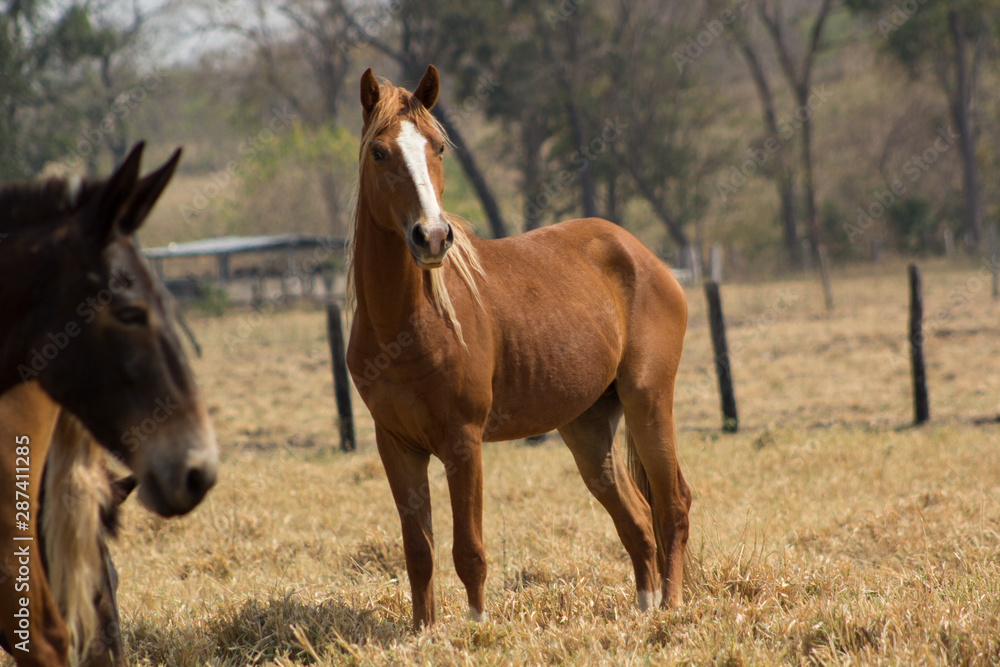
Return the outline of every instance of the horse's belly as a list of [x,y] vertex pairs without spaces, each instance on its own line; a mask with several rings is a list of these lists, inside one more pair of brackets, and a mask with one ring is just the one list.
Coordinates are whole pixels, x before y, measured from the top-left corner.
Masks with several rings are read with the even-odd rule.
[[491,441],[517,439],[550,431],[571,421],[592,405],[613,381],[618,366],[618,351],[614,345],[598,336],[575,335],[538,346],[529,353],[508,354],[494,376],[492,406],[484,432],[484,440]]

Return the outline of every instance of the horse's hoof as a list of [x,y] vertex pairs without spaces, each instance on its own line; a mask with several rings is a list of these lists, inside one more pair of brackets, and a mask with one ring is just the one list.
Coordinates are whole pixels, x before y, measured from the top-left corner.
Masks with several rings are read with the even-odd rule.
[[637,600],[638,608],[643,612],[655,609],[660,606],[662,597],[660,590],[655,590],[651,591],[637,591]]

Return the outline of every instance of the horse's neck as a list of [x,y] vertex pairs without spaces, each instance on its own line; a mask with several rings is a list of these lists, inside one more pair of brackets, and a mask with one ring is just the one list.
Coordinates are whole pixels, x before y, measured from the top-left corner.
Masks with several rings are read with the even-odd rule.
[[358,222],[355,247],[354,276],[357,301],[357,317],[365,318],[371,325],[380,341],[394,339],[407,327],[414,312],[429,305],[424,295],[423,272],[417,268],[403,240],[395,234],[377,228],[372,220],[361,217]]

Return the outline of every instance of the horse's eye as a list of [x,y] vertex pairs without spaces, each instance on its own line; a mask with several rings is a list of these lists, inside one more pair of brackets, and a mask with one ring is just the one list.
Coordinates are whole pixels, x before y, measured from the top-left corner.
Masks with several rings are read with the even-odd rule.
[[125,307],[115,311],[115,317],[122,323],[127,325],[144,326],[148,324],[148,314],[145,309],[138,307]]
[[442,141],[437,147],[436,152],[439,157],[442,156],[445,151],[445,145]]
[[376,146],[372,146],[371,153],[374,161],[381,162],[387,160],[389,157],[388,151],[387,151],[382,147]]

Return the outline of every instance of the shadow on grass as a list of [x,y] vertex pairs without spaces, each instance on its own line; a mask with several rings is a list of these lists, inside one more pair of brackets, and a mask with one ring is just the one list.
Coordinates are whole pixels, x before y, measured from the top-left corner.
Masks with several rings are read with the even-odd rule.
[[356,608],[334,598],[317,603],[304,602],[288,592],[282,597],[273,597],[268,600],[249,600],[237,609],[212,622],[209,630],[216,642],[215,656],[229,664],[259,664],[275,660],[280,656],[299,663],[308,664],[315,662],[314,656],[356,655],[355,647],[373,644],[385,647],[409,634],[409,623],[386,621],[371,608]]
[[279,658],[301,664],[315,664],[318,660],[340,662],[345,658],[357,658],[357,647],[368,645],[388,646],[411,634],[407,622],[386,621],[372,609],[356,608],[336,599],[313,603],[301,600],[290,592],[267,600],[249,599],[239,607],[225,610],[201,628],[160,628],[141,621],[128,629],[126,640],[130,664],[142,662],[166,665],[257,665],[273,662]]

